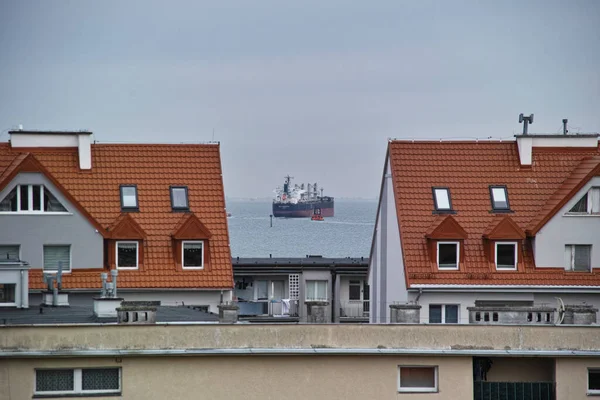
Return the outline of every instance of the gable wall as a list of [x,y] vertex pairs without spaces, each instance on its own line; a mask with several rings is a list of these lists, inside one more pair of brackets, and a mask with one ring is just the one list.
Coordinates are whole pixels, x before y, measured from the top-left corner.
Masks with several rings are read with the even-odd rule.
[[600,268],[600,227],[600,216],[564,216],[592,186],[596,187],[600,186],[600,177],[594,177],[557,213],[546,224],[536,235],[534,243],[534,252],[536,267],[551,267],[564,268],[565,263],[564,250],[564,246],[568,244],[592,244],[592,267],[596,268]]
[[71,269],[101,268],[103,264],[103,239],[92,224],[82,215],[78,211],[42,173],[19,173],[0,193],[0,198],[4,198],[17,184],[41,184],[48,188],[70,213],[69,215],[35,215],[11,214],[0,214],[0,244],[17,244],[21,246],[20,258],[30,263],[32,269],[43,269],[43,244],[71,244]]

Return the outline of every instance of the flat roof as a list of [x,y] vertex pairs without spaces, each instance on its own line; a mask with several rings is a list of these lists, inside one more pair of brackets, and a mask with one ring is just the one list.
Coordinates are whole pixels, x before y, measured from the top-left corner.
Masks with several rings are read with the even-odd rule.
[[346,267],[350,266],[363,267],[368,267],[369,261],[369,257],[357,257],[335,258],[316,256],[309,256],[307,257],[299,257],[295,258],[291,257],[245,258],[238,257],[232,258],[232,263],[234,267],[242,267],[271,266],[275,267],[284,266],[298,266],[307,267],[311,266],[320,267],[342,266]]

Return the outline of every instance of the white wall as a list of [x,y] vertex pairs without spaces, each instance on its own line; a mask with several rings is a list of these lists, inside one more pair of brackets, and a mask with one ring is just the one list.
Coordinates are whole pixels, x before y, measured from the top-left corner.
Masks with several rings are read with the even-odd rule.
[[564,246],[568,244],[583,244],[592,245],[592,251],[591,256],[592,264],[592,268],[600,268],[600,215],[585,215],[579,216],[565,215],[580,199],[592,186],[596,187],[600,186],[600,177],[594,177],[562,208],[558,212],[536,235],[534,245],[534,254],[536,262],[536,267],[541,268],[547,267],[564,268],[565,264],[564,255]]

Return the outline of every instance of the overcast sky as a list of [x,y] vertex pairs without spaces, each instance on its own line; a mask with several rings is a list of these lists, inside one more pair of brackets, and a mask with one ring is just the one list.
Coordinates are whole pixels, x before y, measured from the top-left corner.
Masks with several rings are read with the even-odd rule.
[[92,129],[97,141],[156,142],[212,141],[220,140],[227,195],[267,197],[289,172],[299,182],[317,181],[332,196],[377,197],[387,138],[431,138],[484,137],[508,138],[522,129],[517,120],[520,112],[536,114],[531,132],[559,133],[562,119],[568,116],[572,131],[600,131],[600,1],[410,1],[259,1],[16,1],[0,0],[0,131],[22,124],[29,129]]

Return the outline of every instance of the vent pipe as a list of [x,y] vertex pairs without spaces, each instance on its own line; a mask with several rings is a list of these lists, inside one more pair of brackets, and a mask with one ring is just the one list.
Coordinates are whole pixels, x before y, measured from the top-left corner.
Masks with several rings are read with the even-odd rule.
[[531,115],[527,117],[522,113],[519,116],[519,123],[523,123],[523,135],[527,135],[528,133],[528,125],[533,123],[533,120],[534,114],[531,114]]
[[568,131],[567,129],[567,125],[568,119],[564,119],[562,120],[563,124],[563,135],[567,135]]

